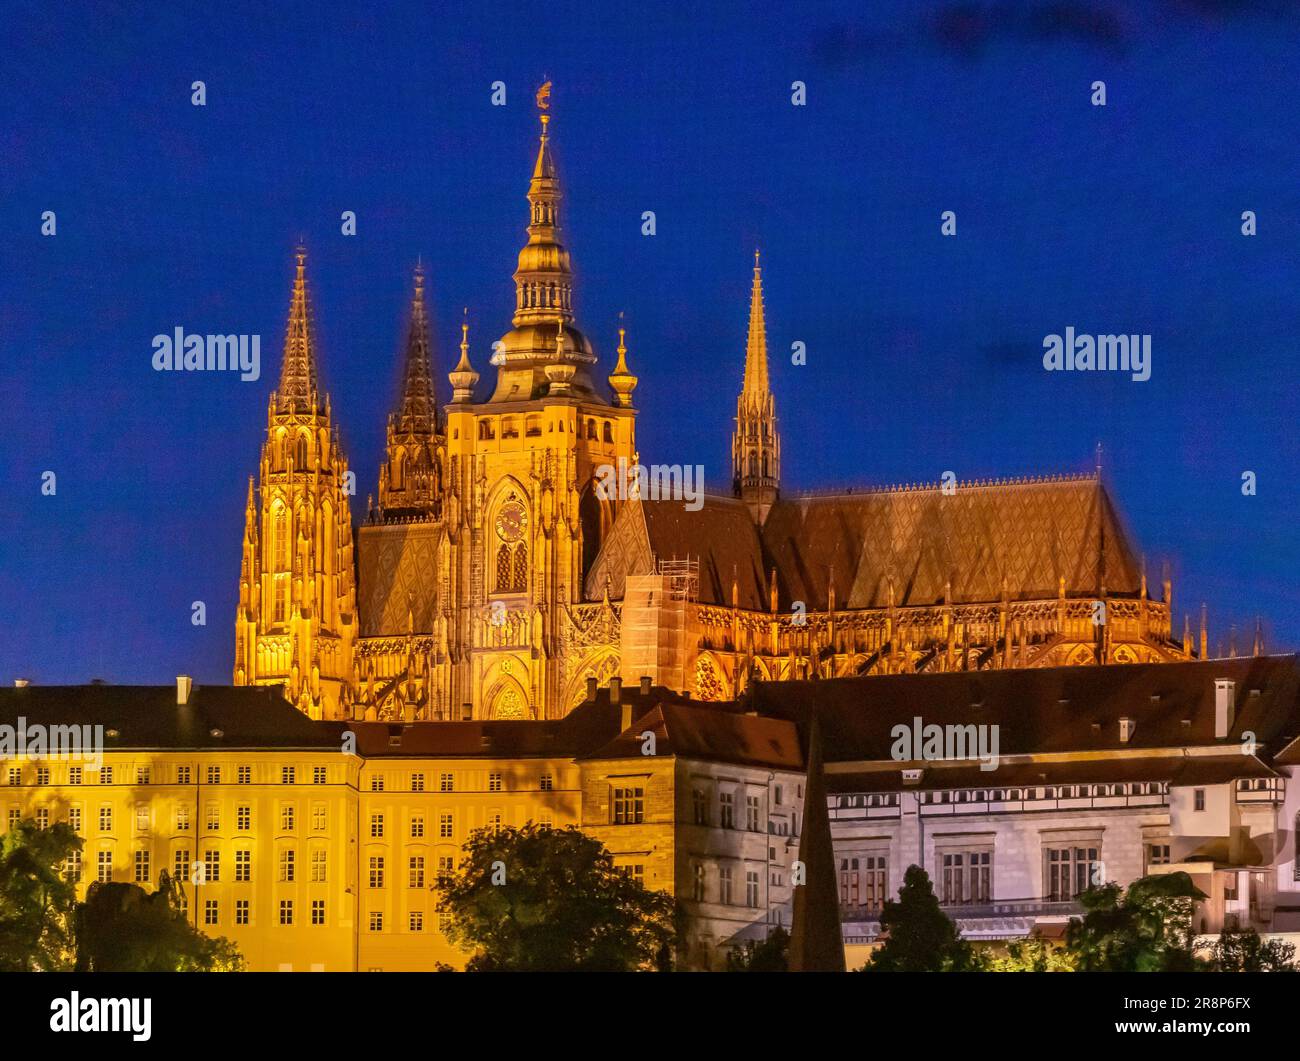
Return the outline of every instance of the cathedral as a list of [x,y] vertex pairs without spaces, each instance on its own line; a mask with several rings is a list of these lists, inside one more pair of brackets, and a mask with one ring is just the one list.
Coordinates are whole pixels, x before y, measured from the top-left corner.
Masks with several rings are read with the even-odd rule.
[[598,487],[602,469],[637,466],[635,388],[622,328],[612,370],[602,378],[593,344],[576,322],[573,266],[560,237],[563,194],[551,144],[549,99],[539,93],[540,139],[528,187],[527,240],[517,256],[513,326],[493,346],[486,376],[474,369],[468,324],[463,322],[449,400],[439,400],[421,269],[415,270],[401,389],[387,422],[385,461],[354,536],[355,478],[341,449],[331,400],[319,387],[304,252],[298,249],[279,386],[270,397],[257,481],[249,480],[235,639],[234,684],[284,685],[286,697],[312,718],[388,720],[557,719],[585,700],[593,684],[643,680],[704,700],[732,699],[753,682],[783,679],[1184,660],[1207,654],[1204,612],[1197,647],[1185,618],[1180,639],[1173,635],[1169,576],[1156,595],[1097,468],[1095,474],[905,486],[816,495],[793,494],[782,484],[779,424],[769,375],[761,264],[756,253],[732,446],[732,491],[688,506],[659,492],[612,497]]

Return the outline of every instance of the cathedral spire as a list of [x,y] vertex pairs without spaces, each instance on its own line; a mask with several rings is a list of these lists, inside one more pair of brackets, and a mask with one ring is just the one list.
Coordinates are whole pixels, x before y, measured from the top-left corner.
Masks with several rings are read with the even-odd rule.
[[756,249],[751,292],[750,311],[743,381],[737,404],[736,428],[733,437],[733,487],[736,496],[745,500],[756,520],[762,524],[779,493],[780,469],[780,445],[774,399],[769,379],[760,258]]
[[277,392],[278,406],[282,411],[294,410],[309,411],[317,404],[318,383],[305,272],[306,248],[300,243],[296,249],[296,274],[292,293],[279,388]]
[[422,265],[417,265],[414,274],[414,288],[402,391],[398,407],[394,415],[399,429],[408,433],[428,436],[436,432],[437,410],[431,363],[431,348],[424,288],[424,273]]
[[571,264],[568,252],[559,242],[561,189],[549,136],[549,82],[538,92],[537,101],[541,127],[537,154],[527,194],[529,206],[528,242],[520,252],[515,277],[517,301],[514,323],[516,327],[531,323],[554,322],[557,318],[566,323],[573,321]]

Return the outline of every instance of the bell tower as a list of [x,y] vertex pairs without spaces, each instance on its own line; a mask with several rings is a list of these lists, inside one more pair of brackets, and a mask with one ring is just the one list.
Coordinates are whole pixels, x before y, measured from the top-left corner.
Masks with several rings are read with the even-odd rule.
[[322,407],[307,290],[305,248],[296,251],[296,266],[279,388],[270,396],[257,492],[250,477],[247,500],[233,678],[235,685],[285,685],[285,696],[313,719],[345,718],[352,696],[356,610],[350,504],[355,481],[340,447],[327,394]]

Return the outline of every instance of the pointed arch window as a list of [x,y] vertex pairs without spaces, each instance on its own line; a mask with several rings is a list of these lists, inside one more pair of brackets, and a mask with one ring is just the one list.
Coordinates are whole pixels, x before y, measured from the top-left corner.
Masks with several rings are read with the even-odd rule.
[[308,467],[308,442],[306,434],[299,434],[297,442],[297,450],[295,460],[296,468],[300,470]]
[[503,543],[498,548],[496,558],[496,586],[498,591],[503,592],[512,590],[512,567],[510,547]]
[[518,591],[525,591],[527,587],[528,573],[527,546],[521,541],[515,548],[514,559],[513,588]]
[[289,542],[288,523],[286,510],[283,506],[279,506],[274,510],[273,521],[274,560],[276,569],[281,570],[288,570],[289,564]]

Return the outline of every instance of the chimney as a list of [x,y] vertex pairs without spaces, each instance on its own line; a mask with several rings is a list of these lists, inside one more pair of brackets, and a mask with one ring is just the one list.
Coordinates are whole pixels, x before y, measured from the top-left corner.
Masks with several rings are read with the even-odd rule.
[[652,687],[652,677],[648,675],[644,675],[640,677],[640,695],[647,696],[651,695]]
[[589,676],[586,680],[586,702],[594,702],[597,696],[598,680],[595,676]]
[[185,675],[181,675],[176,677],[176,703],[179,705],[186,705],[189,701],[193,683],[192,677]]
[[609,687],[610,703],[619,703],[621,696],[621,677],[616,676],[610,678]]
[[1235,681],[1228,679],[1215,679],[1215,739],[1223,739],[1227,737],[1233,725],[1235,708]]
[[621,726],[620,733],[628,730],[632,725],[633,720],[632,715],[632,707],[631,703],[623,703],[621,710]]
[[14,688],[25,688],[29,686],[29,679],[25,678],[16,678],[14,681]]
[[462,703],[462,712],[461,716],[462,720],[472,720],[473,716],[473,712],[472,703],[468,702]]
[[1119,738],[1121,742],[1125,743],[1129,742],[1135,729],[1136,723],[1135,719],[1127,717],[1121,717],[1119,721]]

